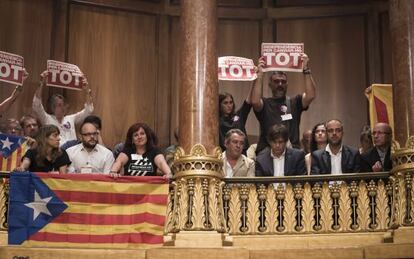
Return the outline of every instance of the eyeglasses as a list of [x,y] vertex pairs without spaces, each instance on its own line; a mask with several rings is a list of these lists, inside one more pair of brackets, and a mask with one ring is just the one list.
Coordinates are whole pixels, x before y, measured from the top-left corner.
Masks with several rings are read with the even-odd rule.
[[390,132],[378,131],[374,131],[373,130],[372,135],[377,135],[375,134],[382,135],[386,135],[390,134]]
[[335,133],[333,132],[337,133],[341,133],[342,132],[342,128],[333,128],[325,130],[329,133]]
[[81,133],[82,136],[93,137],[95,137],[99,135],[99,133],[97,132],[94,132],[90,133]]

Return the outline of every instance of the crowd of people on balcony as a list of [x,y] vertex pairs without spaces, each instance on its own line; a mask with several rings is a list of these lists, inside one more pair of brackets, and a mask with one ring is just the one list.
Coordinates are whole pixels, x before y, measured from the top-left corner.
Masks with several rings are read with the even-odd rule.
[[[219,94],[219,144],[223,151],[223,177],[284,176],[316,174],[336,174],[378,171],[389,171],[392,167],[390,156],[392,129],[387,123],[378,123],[372,130],[368,127],[363,128],[360,139],[361,145],[359,150],[343,143],[344,125],[338,118],[316,124],[313,129],[304,131],[301,141],[299,131],[302,112],[307,111],[316,96],[316,87],[309,65],[309,58],[304,53],[301,57],[303,64],[304,92],[293,97],[287,96],[288,78],[285,72],[277,71],[270,74],[268,86],[272,92],[272,97],[263,97],[264,75],[263,71],[264,61],[261,57],[256,68],[257,75],[247,96],[238,110],[233,97],[230,93]],[[25,115],[19,120],[11,118],[5,121],[1,132],[11,135],[24,136],[28,144],[28,149],[15,171],[23,171],[73,173],[90,173],[95,172],[108,173],[115,177],[119,175],[144,176],[162,175],[167,178],[171,177],[175,145],[168,147],[165,153],[159,148],[156,133],[145,123],[134,123],[127,131],[125,140],[114,147],[113,151],[106,147],[102,138],[102,120],[97,116],[92,114],[94,109],[91,94],[86,77],[82,76],[85,94],[85,108],[74,114],[67,115],[67,105],[63,96],[58,94],[51,95],[47,102],[50,113],[45,112],[42,100],[42,90],[47,81],[48,71],[41,73],[40,84],[34,95],[32,106],[33,113]],[[246,129],[246,122],[252,107],[260,127],[260,133],[257,143],[249,145]],[[0,104],[0,112],[4,113],[13,104],[23,87],[16,87],[12,94]],[[80,125],[78,136],[76,132],[76,125]]]

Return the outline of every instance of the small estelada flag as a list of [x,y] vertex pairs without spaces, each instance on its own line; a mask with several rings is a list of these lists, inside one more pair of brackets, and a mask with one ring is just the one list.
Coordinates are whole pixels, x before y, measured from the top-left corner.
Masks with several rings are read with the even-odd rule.
[[255,66],[253,60],[251,59],[240,57],[230,56],[218,57],[218,80],[237,81],[251,81],[256,79],[257,75],[255,71]]
[[7,158],[23,144],[26,140],[25,138],[13,135],[9,135],[0,133],[0,157]]
[[264,72],[271,71],[278,71],[299,72],[303,72],[303,62],[301,56],[304,52],[304,43],[262,43],[261,50],[262,55],[265,59],[265,66],[263,69]]
[[82,82],[82,78],[83,74],[79,67],[73,64],[52,60],[47,60],[47,70],[49,73],[47,84],[49,86],[71,89],[76,90],[82,90],[83,85]]
[[0,51],[0,81],[1,81],[17,85],[22,85],[23,83],[24,65],[24,58],[21,56],[14,54],[6,52]]

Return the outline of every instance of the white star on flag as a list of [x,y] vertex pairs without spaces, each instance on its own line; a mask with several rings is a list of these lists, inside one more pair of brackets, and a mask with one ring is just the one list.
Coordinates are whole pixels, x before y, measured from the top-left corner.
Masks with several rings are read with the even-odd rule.
[[52,216],[50,212],[47,207],[48,202],[53,198],[51,197],[44,198],[42,199],[36,190],[35,191],[34,196],[34,200],[33,202],[24,204],[26,206],[33,209],[33,221],[42,213]]
[[14,143],[14,142],[9,141],[9,138],[7,136],[5,140],[1,140],[1,141],[3,144],[2,143],[2,148],[4,149],[9,148],[7,149],[11,150],[11,145],[15,144]]

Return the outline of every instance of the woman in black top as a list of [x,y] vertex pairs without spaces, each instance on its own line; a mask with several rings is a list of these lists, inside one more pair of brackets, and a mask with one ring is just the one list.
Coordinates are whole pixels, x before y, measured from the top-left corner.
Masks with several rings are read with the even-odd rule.
[[66,152],[59,147],[60,141],[60,132],[58,127],[54,125],[46,125],[41,127],[37,136],[36,137],[36,148],[28,150],[24,156],[21,166],[16,170],[21,171],[42,172],[50,172],[67,173],[67,166],[71,164],[71,162]]
[[112,166],[111,173],[118,173],[123,170],[123,175],[142,176],[156,176],[158,167],[162,173],[167,177],[172,173],[168,166],[161,150],[156,147],[157,143],[157,137],[151,128],[146,123],[135,123],[128,130],[123,151],[121,152]]
[[[232,95],[228,93],[223,93],[219,95],[219,139],[220,147],[225,151],[224,141],[225,143],[225,136],[228,131],[232,129],[239,129],[247,135],[245,127],[247,119],[251,109],[250,98],[250,91],[249,95],[243,103],[239,110],[235,111],[234,99]],[[243,150],[244,155],[249,146],[248,140],[246,138]]]

